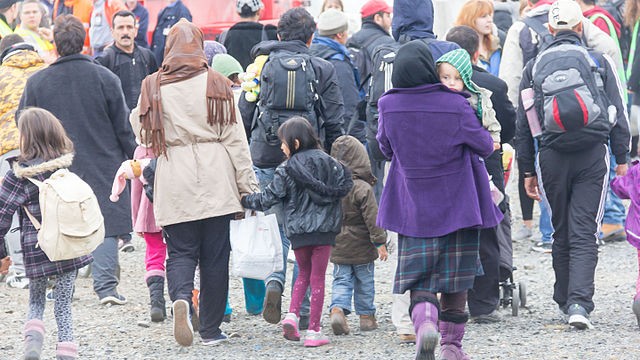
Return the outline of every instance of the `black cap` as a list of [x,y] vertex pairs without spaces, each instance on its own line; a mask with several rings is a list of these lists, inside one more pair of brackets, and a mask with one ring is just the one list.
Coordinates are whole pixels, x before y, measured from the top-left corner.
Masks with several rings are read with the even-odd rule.
[[0,9],[4,9],[9,7],[14,4],[23,0],[0,0]]

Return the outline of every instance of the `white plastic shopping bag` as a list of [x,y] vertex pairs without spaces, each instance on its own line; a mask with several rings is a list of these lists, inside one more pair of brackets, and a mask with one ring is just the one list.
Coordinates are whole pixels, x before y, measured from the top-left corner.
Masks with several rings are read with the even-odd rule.
[[232,220],[230,224],[230,240],[232,252],[232,275],[240,277],[262,280],[266,279],[271,273],[283,270],[283,261],[282,244],[277,221],[275,214],[266,215],[261,212],[256,212],[256,216],[251,216],[250,211],[246,211],[244,219],[238,220]]

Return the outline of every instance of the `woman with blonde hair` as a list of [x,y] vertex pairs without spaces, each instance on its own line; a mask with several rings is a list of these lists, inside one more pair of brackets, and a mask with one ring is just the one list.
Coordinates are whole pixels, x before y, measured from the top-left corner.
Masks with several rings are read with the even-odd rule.
[[462,7],[454,24],[455,26],[464,25],[468,26],[474,29],[480,35],[479,58],[477,65],[482,67],[493,75],[498,76],[499,69],[501,58],[501,51],[499,38],[494,35],[495,27],[493,21],[494,7],[492,2],[488,0],[468,0]]

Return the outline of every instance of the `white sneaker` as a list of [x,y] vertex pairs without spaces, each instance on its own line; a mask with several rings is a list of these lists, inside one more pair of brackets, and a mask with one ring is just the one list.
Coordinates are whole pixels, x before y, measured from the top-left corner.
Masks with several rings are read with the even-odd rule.
[[180,346],[192,346],[194,334],[189,314],[190,310],[188,302],[185,300],[176,300],[173,304],[172,308],[173,310],[173,325],[174,337]]
[[27,289],[29,285],[29,279],[24,275],[26,274],[18,273],[13,273],[9,275],[7,275],[6,280],[7,286],[14,288],[21,289]]

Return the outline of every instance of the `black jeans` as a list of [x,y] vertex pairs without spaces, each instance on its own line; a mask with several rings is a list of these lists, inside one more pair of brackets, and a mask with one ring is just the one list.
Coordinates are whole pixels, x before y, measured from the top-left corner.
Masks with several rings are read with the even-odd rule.
[[200,311],[200,334],[203,339],[211,339],[221,333],[220,327],[224,314],[228,292],[229,273],[228,269],[230,252],[229,231],[229,225],[233,215],[223,216],[164,226],[164,233],[167,245],[168,257],[166,267],[166,272],[169,296],[172,301],[185,300],[191,305],[194,275],[196,267],[199,262],[201,275],[199,311]]
[[607,145],[599,144],[589,149],[568,153],[560,152],[547,148],[541,148],[539,156],[541,183],[550,205],[554,230],[552,252],[553,266],[556,278],[553,299],[564,312],[570,305],[579,304],[589,313],[595,308],[592,299],[594,292],[594,278],[598,257],[598,225],[603,217],[605,199],[608,187],[609,171],[609,151]]

